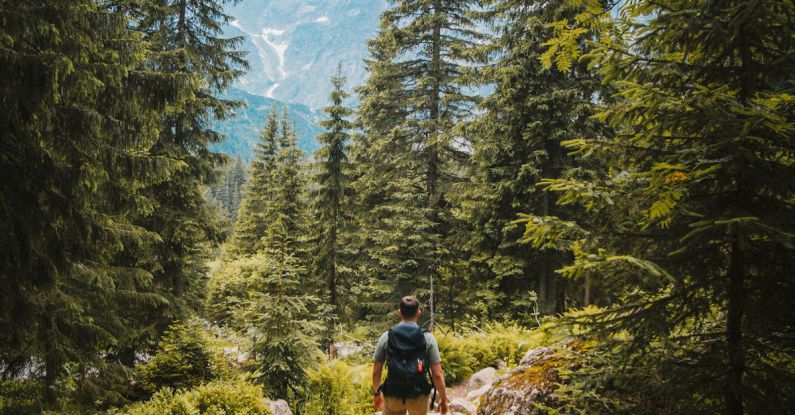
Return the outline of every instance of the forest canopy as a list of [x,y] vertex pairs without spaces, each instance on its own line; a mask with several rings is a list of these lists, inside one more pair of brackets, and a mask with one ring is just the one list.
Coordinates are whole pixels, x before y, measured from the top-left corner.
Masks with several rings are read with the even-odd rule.
[[[510,377],[509,367],[526,367],[525,353],[544,346],[555,352],[546,361],[555,375],[555,398],[534,402],[531,414],[772,414],[795,407],[794,259],[795,255],[795,7],[791,0],[390,0],[368,49],[365,83],[349,86],[341,64],[333,76],[314,155],[298,148],[296,125],[284,107],[271,107],[249,164],[209,149],[226,138],[215,127],[245,103],[219,98],[249,68],[239,38],[222,34],[232,19],[224,10],[235,0],[0,0],[0,300],[0,413],[272,413],[283,399],[295,414],[372,414],[369,386],[370,343],[393,322],[399,298],[410,293],[422,301],[422,324],[439,337],[448,380],[453,386],[489,365]],[[359,347],[335,360],[338,346]],[[485,397],[478,414],[490,414]]]

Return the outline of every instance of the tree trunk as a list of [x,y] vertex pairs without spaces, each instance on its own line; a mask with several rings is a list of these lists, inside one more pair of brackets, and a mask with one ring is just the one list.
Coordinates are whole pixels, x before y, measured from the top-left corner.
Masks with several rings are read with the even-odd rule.
[[44,338],[45,360],[44,395],[45,402],[51,407],[57,406],[58,402],[58,396],[56,388],[56,384],[61,367],[61,361],[58,355],[50,330],[52,322],[46,321],[42,329]]
[[736,236],[731,246],[730,261],[727,272],[728,282],[728,295],[726,328],[728,355],[728,364],[727,383],[725,391],[726,411],[727,415],[742,415],[744,412],[742,396],[742,380],[745,369],[745,353],[743,343],[742,322],[744,311],[744,262],[740,238]]

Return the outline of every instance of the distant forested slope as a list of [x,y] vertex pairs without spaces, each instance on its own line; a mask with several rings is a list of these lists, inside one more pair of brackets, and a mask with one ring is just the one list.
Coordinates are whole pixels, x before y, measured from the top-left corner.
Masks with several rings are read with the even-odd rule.
[[253,147],[267,117],[267,113],[275,106],[280,109],[287,105],[287,109],[290,120],[295,123],[300,148],[310,155],[318,148],[315,136],[323,131],[316,123],[316,117],[308,107],[300,104],[286,104],[277,100],[261,96],[253,95],[236,88],[230,88],[222,97],[247,103],[247,107],[235,111],[236,116],[216,124],[217,131],[227,136],[226,140],[211,147],[213,151],[222,152],[234,157],[239,155],[246,164],[252,159]]

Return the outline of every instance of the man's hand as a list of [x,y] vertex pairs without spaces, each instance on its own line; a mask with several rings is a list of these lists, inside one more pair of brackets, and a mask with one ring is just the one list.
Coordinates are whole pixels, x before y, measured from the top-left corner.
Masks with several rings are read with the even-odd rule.
[[380,395],[375,395],[373,398],[373,403],[376,410],[377,411],[378,411],[382,410],[383,400],[383,396],[379,394]]
[[438,406],[439,413],[442,415],[446,415],[448,411],[448,406],[447,399],[445,398],[441,398],[439,403]]

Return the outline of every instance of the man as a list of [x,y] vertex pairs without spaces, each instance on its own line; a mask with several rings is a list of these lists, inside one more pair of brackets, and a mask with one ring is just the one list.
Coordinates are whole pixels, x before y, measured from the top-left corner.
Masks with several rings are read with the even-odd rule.
[[[401,300],[397,313],[400,318],[400,323],[392,327],[379,338],[373,357],[373,391],[375,408],[382,410],[382,415],[424,415],[428,413],[431,387],[427,374],[429,367],[433,384],[438,394],[438,407],[441,414],[447,414],[447,396],[438,345],[434,336],[416,324],[421,314],[419,301],[413,296],[405,296]],[[382,386],[380,382],[385,361],[388,369],[387,378]]]

